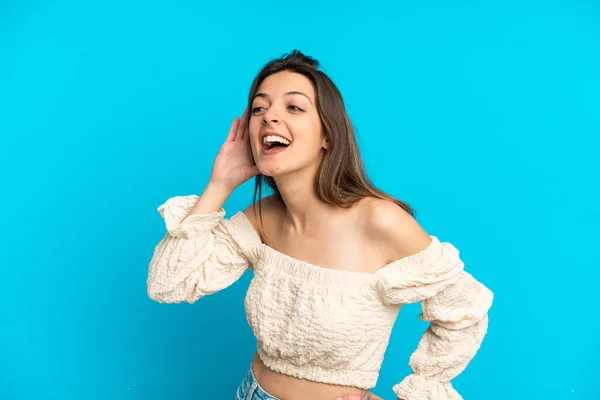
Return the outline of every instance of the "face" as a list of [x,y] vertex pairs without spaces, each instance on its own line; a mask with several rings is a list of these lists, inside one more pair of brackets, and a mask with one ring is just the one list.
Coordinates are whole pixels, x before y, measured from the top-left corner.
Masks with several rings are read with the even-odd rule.
[[311,81],[303,75],[287,71],[281,71],[267,77],[260,86],[249,110],[249,129],[252,152],[257,166],[263,175],[275,177],[304,169],[318,166],[323,150],[327,148],[327,142],[323,134],[321,122],[315,102],[315,92]]

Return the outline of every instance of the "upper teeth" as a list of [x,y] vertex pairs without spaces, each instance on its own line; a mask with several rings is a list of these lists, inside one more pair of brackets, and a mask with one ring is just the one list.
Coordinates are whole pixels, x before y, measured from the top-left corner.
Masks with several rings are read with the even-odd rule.
[[278,142],[286,145],[290,145],[291,143],[290,141],[282,137],[277,136],[273,135],[268,135],[263,138],[263,143],[268,144],[266,143]]

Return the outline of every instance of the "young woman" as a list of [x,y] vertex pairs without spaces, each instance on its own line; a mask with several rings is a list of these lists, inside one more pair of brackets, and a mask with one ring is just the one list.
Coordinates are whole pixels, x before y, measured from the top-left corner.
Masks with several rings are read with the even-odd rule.
[[[376,189],[366,176],[352,128],[341,95],[332,81],[319,69],[316,60],[297,51],[268,63],[257,75],[250,90],[247,111],[234,120],[226,140],[214,162],[212,175],[201,196],[175,196],[158,208],[165,221],[167,232],[156,248],[149,267],[148,294],[154,300],[165,303],[192,302],[235,283],[249,267],[254,273],[245,300],[247,319],[257,339],[257,351],[237,393],[237,399],[327,400],[338,399],[380,399],[368,391],[375,386],[387,344],[401,305],[422,301],[422,319],[431,323],[409,361],[414,372],[392,388],[400,400],[461,399],[450,383],[474,357],[486,332],[493,293],[466,272],[456,247],[425,232],[415,219],[412,207]],[[222,206],[234,189],[252,177],[256,177],[255,202],[227,220]],[[264,180],[275,193],[261,198]]]

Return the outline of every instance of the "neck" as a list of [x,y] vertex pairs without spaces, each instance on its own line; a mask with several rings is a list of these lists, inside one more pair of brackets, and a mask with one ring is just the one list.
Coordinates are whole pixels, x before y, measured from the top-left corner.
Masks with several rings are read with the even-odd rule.
[[316,168],[311,168],[306,170],[296,171],[292,174],[288,174],[275,179],[277,186],[286,208],[286,213],[284,222],[291,231],[298,234],[303,234],[313,231],[318,226],[321,221],[325,220],[325,215],[331,213],[335,206],[327,204],[320,200],[317,196],[315,188],[315,182]]

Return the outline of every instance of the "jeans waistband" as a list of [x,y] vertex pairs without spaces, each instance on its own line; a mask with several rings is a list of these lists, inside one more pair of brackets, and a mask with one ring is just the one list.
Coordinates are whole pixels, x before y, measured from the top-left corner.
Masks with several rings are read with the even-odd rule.
[[[236,400],[281,400],[273,396],[261,387],[255,377],[251,365],[248,371],[242,381],[237,391]],[[370,397],[370,391],[364,397],[365,400],[368,400]]]

